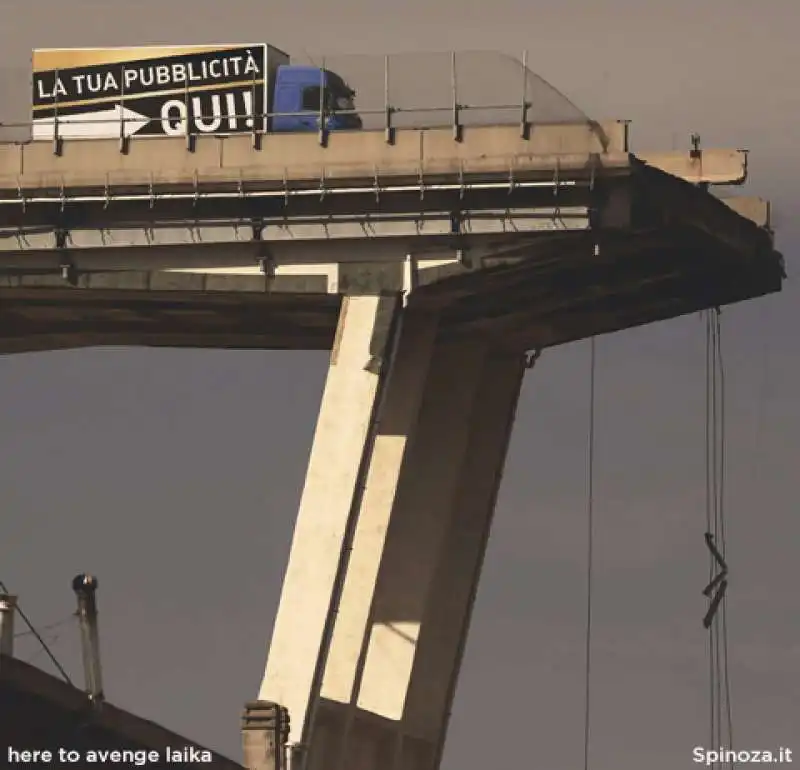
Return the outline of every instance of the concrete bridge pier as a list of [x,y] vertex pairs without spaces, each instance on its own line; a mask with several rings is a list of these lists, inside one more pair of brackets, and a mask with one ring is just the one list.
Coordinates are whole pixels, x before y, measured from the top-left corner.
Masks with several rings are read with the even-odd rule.
[[[290,717],[289,742],[296,745],[290,770],[437,770],[473,601],[524,370],[524,356],[492,348],[484,340],[447,344],[437,336],[438,317],[405,311],[398,296],[344,299],[259,701],[286,706]],[[260,769],[266,765],[246,757],[246,764]]]

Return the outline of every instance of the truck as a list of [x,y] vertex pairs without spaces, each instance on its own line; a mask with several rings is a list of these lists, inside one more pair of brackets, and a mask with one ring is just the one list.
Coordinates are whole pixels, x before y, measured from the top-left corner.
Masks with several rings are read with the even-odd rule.
[[354,106],[355,91],[339,74],[314,64],[292,63],[289,54],[269,44],[244,45],[236,44],[99,48],[35,49],[32,54],[32,136],[33,140],[118,138],[239,133],[261,131],[269,133],[319,131],[323,125],[328,131],[361,130],[363,123]]

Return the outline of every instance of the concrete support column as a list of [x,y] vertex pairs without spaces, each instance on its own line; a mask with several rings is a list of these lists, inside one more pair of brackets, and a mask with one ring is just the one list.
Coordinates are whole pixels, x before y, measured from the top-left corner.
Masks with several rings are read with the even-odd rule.
[[403,466],[410,441],[418,421],[420,409],[434,355],[438,322],[435,316],[411,315],[403,320],[391,370],[385,386],[385,397],[375,423],[375,438],[358,514],[347,573],[333,632],[332,641],[313,727],[312,754],[307,768],[329,767],[321,759],[340,756],[349,741],[359,683],[363,670],[370,616]]
[[375,345],[375,321],[392,300],[350,299],[343,313],[325,391],[266,671],[259,698],[287,706],[291,721],[290,742],[302,744],[291,770],[437,770],[439,758],[523,372],[523,357],[493,351],[481,340],[446,345],[437,335],[437,318],[407,313],[397,328],[389,367],[365,369],[368,343],[372,339],[373,354],[384,360],[389,338],[383,334],[383,354]]
[[371,429],[380,392],[379,387],[400,306],[399,297],[364,296],[344,298],[324,390],[291,550],[259,700],[276,703],[288,709],[291,721],[290,742],[301,741],[312,694],[319,688],[320,668],[324,668],[331,614],[356,508],[361,475],[370,455]]
[[408,435],[414,427],[434,345],[438,318],[421,314],[399,318],[399,301],[387,298],[352,297],[345,300],[327,379],[266,670],[259,697],[288,707],[291,719],[290,742],[299,745],[298,762],[311,731],[319,747],[337,738],[341,725],[336,723],[326,730],[324,710],[319,716],[320,696],[346,704],[351,700],[380,561]]
[[404,464],[383,555],[364,652],[364,664],[343,745],[337,753],[337,765],[328,752],[324,763],[313,765],[313,770],[436,770],[438,763],[484,551],[524,370],[522,356],[498,354],[474,341],[464,345],[437,347],[429,372],[420,416]]
[[452,505],[449,526],[440,550],[436,571],[429,590],[403,714],[402,733],[398,742],[393,770],[435,770],[439,766],[484,558],[525,369],[521,355],[498,352],[486,356],[477,395],[476,409],[471,422],[467,447]]

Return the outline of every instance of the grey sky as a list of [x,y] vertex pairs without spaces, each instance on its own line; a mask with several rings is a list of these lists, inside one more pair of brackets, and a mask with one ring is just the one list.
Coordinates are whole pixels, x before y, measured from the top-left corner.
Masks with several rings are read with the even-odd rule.
[[[4,489],[0,574],[39,625],[61,619],[74,608],[69,579],[81,569],[97,573],[107,691],[113,702],[239,757],[238,717],[243,703],[257,694],[325,371],[326,354],[91,350],[3,358],[0,363],[3,404],[0,438],[0,486]],[[627,0],[540,2],[524,1],[289,2],[140,0],[130,4],[84,1],[5,0],[0,32],[0,66],[25,68],[32,47],[263,40],[292,52],[350,53],[483,48],[530,53],[530,65],[595,118],[631,118],[634,148],[686,148],[690,131],[700,131],[704,145],[750,148],[752,173],[747,192],[772,199],[790,278],[782,295],[724,311],[722,336],[728,388],[729,633],[735,739],[742,748],[800,747],[800,611],[794,571],[800,532],[795,483],[800,449],[800,414],[793,404],[800,383],[794,255],[800,240],[793,187],[800,175],[797,22],[797,0],[644,3]],[[708,744],[706,635],[701,626],[707,563],[704,547],[703,459],[704,323],[696,316],[603,338],[598,343],[595,656],[592,761],[593,770],[673,770],[690,762],[692,746]],[[582,763],[582,731],[588,343],[547,351],[526,382],[446,750],[444,770],[502,766],[573,768]],[[73,628],[55,643],[56,654],[80,677],[77,633]]]

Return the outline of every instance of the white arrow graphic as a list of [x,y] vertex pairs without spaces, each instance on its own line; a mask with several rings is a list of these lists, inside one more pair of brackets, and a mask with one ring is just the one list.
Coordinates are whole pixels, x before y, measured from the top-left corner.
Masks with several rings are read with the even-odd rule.
[[[111,109],[81,114],[58,117],[58,137],[65,139],[89,139],[118,138],[123,131],[126,138],[132,136],[150,122],[149,118],[125,107],[118,103]],[[55,118],[50,117],[33,120],[33,139],[53,140],[55,131]]]

